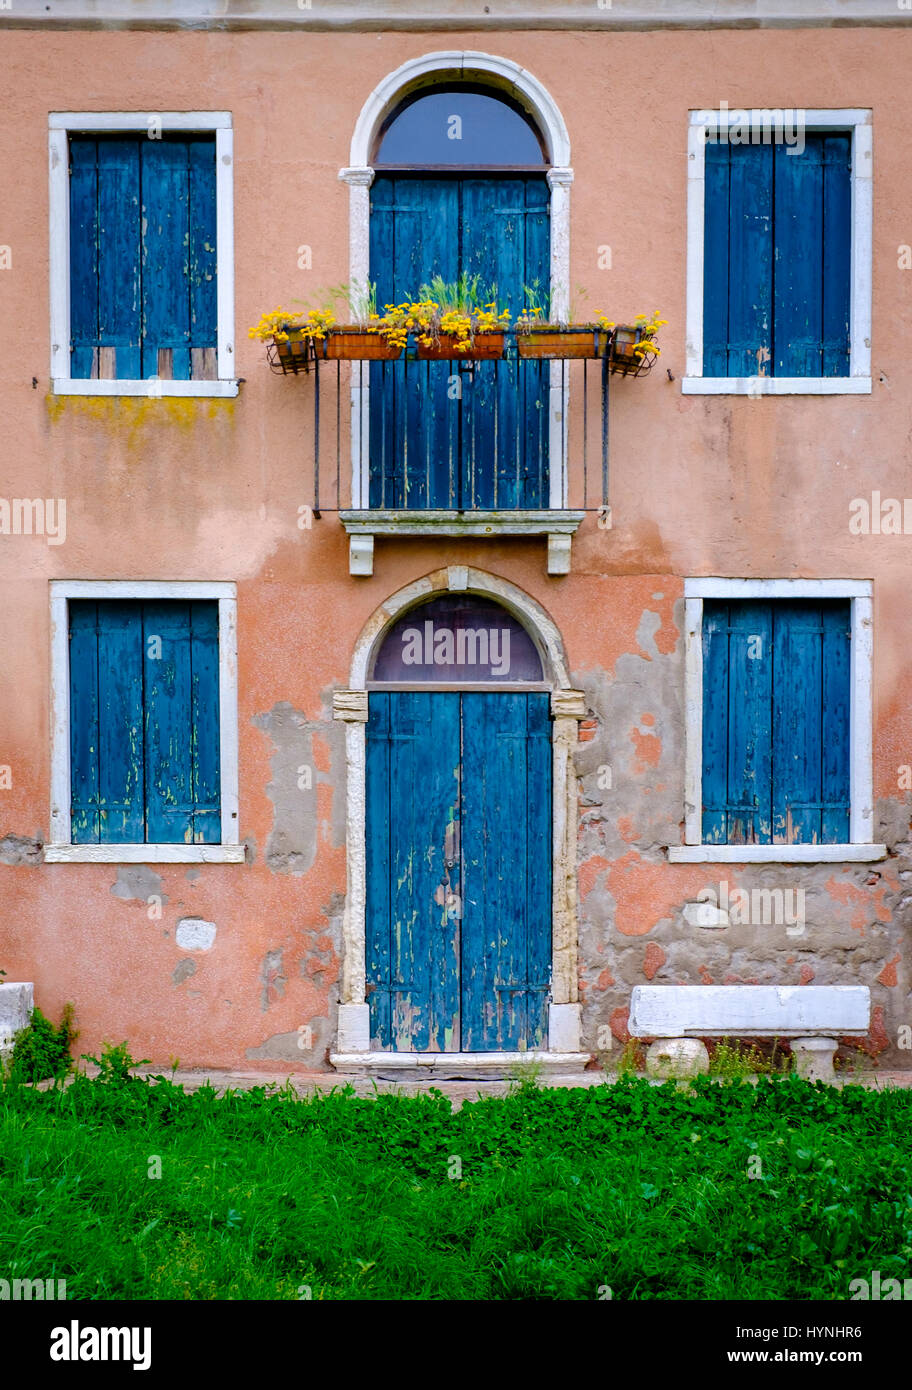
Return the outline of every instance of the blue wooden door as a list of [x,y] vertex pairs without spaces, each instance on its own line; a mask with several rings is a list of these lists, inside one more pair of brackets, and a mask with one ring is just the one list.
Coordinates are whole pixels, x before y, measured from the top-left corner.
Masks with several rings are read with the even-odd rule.
[[370,695],[367,731],[367,982],[373,1048],[403,1051],[498,1051],[545,1045],[551,952],[551,743],[547,694],[488,692],[377,692]]
[[[371,507],[461,509],[539,507],[548,504],[547,367],[513,361],[475,363],[471,369],[448,362],[403,362],[371,366],[370,457],[371,461],[370,501]],[[480,276],[480,285],[515,317],[524,304],[524,285],[549,285],[549,193],[543,176],[439,177],[380,175],[371,191],[370,265],[380,307],[418,297],[421,285],[438,273],[448,283],[463,273]]]

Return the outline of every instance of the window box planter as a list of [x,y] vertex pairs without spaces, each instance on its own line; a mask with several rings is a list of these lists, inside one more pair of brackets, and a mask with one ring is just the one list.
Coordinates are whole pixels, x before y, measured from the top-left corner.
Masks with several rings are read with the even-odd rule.
[[457,348],[456,344],[459,340],[455,334],[440,334],[429,346],[418,342],[416,346],[417,357],[421,360],[452,360],[456,359],[477,360],[492,360],[502,358],[504,351],[505,337],[504,332],[476,332],[469,347]]
[[325,338],[313,341],[316,357],[332,360],[397,360],[401,355],[401,347],[390,343],[379,333],[370,333],[359,327],[345,326],[330,329]]
[[554,326],[537,327],[527,332],[521,331],[517,332],[517,345],[520,358],[531,359],[596,359],[604,356],[607,350],[610,333],[593,325],[582,325],[571,328]]

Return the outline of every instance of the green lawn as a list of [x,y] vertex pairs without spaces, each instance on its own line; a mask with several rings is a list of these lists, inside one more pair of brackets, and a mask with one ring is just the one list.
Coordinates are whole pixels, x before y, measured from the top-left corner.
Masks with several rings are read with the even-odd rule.
[[360,1099],[342,1090],[309,1100],[255,1091],[218,1097],[209,1087],[190,1095],[168,1081],[78,1079],[64,1089],[44,1092],[8,1082],[0,1092],[0,1278],[66,1278],[68,1298],[157,1298],[316,1299],[596,1299],[607,1285],[615,1299],[845,1299],[853,1277],[907,1278],[912,1268],[912,1090],[833,1089],[788,1078],[744,1083],[651,1086],[641,1079],[576,1090],[522,1088],[514,1095],[465,1104],[457,1114],[441,1095]]

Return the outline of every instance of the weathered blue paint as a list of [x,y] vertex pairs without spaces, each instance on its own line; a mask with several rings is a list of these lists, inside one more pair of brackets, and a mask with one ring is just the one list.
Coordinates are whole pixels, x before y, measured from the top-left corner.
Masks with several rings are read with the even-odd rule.
[[704,374],[711,375],[835,376],[848,374],[851,227],[850,136],[807,132],[801,153],[791,145],[706,145],[704,276]]
[[220,839],[218,633],[217,603],[109,601],[96,603],[79,600],[70,604],[70,689],[72,834],[74,843],[217,843]]
[[214,375],[216,333],[215,146],[212,136],[168,137],[157,140],[141,137],[74,137],[70,143],[71,368],[73,376],[113,375],[121,379],[158,377],[179,379]]
[[709,843],[839,843],[848,840],[849,788],[849,609],[847,603],[727,603],[705,601],[703,622],[704,680],[703,745],[703,837]]
[[[398,508],[514,508],[548,505],[547,377],[534,363],[484,362],[462,371],[455,362],[401,362],[392,369],[374,364],[371,373],[371,505]],[[549,285],[549,193],[543,176],[439,177],[380,175],[371,189],[370,265],[380,307],[415,297],[435,273],[452,282],[464,271],[481,277],[481,285],[515,316],[524,304],[524,285]]]
[[493,692],[371,692],[367,730],[367,981],[373,1047],[392,1050],[485,1051],[542,1045],[546,1038],[551,949],[551,744],[547,694]]

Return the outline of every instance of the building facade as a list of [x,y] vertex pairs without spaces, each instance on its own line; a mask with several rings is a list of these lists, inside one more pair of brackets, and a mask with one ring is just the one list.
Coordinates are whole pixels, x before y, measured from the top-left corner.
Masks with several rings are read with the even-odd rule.
[[[715,5],[490,4],[470,19],[455,4],[69,4],[64,11],[18,0],[1,16],[4,90],[0,382],[5,426],[0,554],[5,593],[0,681],[0,965],[53,1017],[71,999],[84,1051],[126,1037],[134,1056],[193,1065],[387,1069],[431,1060],[462,1073],[531,1051],[572,1070],[620,1049],[635,984],[868,984],[874,1008],[863,1051],[880,1065],[909,1066],[912,766],[909,449],[912,436],[912,183],[902,101],[912,54],[912,13],[885,1]],[[661,354],[646,373],[613,373],[600,357],[500,360],[378,361],[322,359],[290,373],[248,330],[267,309],[322,306],[334,287],[376,285],[378,305],[414,297],[434,275],[474,278],[515,316],[534,299],[552,322],[622,322],[659,312]]]

